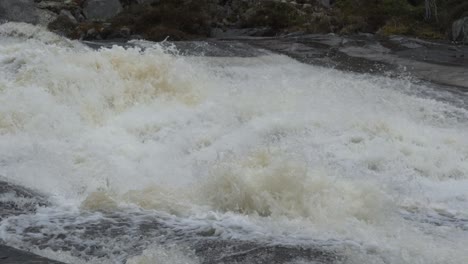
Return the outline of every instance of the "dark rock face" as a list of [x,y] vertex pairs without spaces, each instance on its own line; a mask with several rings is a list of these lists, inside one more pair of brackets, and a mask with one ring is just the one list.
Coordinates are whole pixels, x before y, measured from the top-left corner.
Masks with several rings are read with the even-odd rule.
[[122,6],[119,0],[87,0],[84,5],[83,12],[86,18],[90,20],[95,20],[102,21],[113,17],[122,11]]
[[0,3],[0,20],[16,21],[37,24],[39,21],[39,19],[34,1],[32,0],[2,0]]

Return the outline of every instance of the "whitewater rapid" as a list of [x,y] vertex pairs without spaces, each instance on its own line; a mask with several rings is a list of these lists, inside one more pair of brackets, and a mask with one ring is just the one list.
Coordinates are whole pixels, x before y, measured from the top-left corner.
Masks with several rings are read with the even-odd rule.
[[[71,263],[204,263],[203,256],[196,256],[190,242],[171,242],[168,234],[203,234],[222,241],[231,240],[299,247],[322,247],[339,255],[335,263],[468,264],[468,106],[463,103],[452,103],[450,95],[409,78],[390,78],[374,75],[349,73],[300,63],[288,57],[262,51],[256,57],[212,57],[183,55],[173,46],[133,40],[132,46],[94,49],[76,41],[69,41],[41,28],[21,23],[0,24],[0,174],[13,183],[37,190],[46,195],[52,204],[31,215],[13,216],[0,221],[0,239],[8,245],[32,250],[39,254]],[[154,229],[137,230],[132,226],[154,219],[168,231],[163,235]],[[118,233],[105,235],[114,225],[121,229]],[[299,257],[292,263],[313,263]],[[438,97],[423,96],[429,90]],[[83,231],[83,226],[92,228],[89,234]]]

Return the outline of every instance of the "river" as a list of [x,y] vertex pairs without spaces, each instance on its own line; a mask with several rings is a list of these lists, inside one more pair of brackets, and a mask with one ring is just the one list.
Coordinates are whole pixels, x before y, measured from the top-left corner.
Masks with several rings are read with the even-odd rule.
[[[229,51],[212,56],[193,55],[171,44],[133,41],[126,47],[118,46],[97,49],[83,43],[68,40],[35,26],[19,23],[0,24],[0,173],[5,181],[36,191],[41,195],[20,198],[9,192],[0,195],[0,201],[13,203],[18,208],[45,200],[34,212],[5,216],[0,223],[0,239],[5,244],[68,263],[308,263],[457,264],[468,263],[468,112],[467,94],[452,95],[427,82],[417,81],[409,76],[390,76],[345,72],[335,69],[305,64],[287,56],[240,44]],[[207,43],[198,43],[202,50],[213,50]]]

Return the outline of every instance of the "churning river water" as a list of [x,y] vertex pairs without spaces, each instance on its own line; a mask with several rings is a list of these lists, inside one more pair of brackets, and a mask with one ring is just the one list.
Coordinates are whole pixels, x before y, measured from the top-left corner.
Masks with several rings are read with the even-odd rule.
[[[48,205],[39,207],[34,213],[5,217],[0,221],[0,240],[7,245],[27,249],[44,256],[70,263],[245,263],[468,264],[468,107],[466,94],[453,95],[412,79],[350,73],[301,63],[286,56],[260,51],[257,56],[185,56],[173,46],[133,40],[132,46],[93,49],[79,42],[67,40],[38,27],[17,23],[0,24],[0,173],[5,180],[37,191],[46,197]],[[19,206],[29,201],[25,198],[12,201]],[[14,199],[5,193],[0,200]]]

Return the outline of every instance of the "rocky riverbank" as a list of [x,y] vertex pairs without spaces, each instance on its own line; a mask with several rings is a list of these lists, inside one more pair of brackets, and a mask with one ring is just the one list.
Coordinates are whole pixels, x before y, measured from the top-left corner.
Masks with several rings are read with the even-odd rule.
[[458,2],[454,0],[443,0],[433,18],[424,18],[424,8],[423,1],[414,1],[398,0],[391,4],[385,3],[377,4],[368,0],[360,0],[351,4],[348,0],[202,0],[195,1],[190,0],[5,0],[0,3],[0,20],[17,21],[44,25],[53,31],[71,38],[89,40],[142,38],[159,42],[167,38],[171,40],[188,40],[219,36],[234,31],[239,35],[258,36],[279,36],[296,32],[307,33],[333,33],[344,35],[359,33],[377,33],[381,35],[407,35],[432,39],[451,39],[462,42],[467,40],[468,24],[468,6],[446,3],[444,2]]

